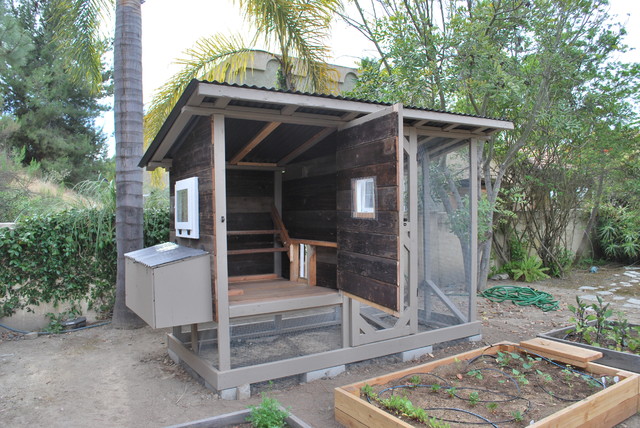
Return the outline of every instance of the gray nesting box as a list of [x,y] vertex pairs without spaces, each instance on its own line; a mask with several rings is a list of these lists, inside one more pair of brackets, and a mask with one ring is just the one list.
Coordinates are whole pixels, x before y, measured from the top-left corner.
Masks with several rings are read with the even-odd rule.
[[165,243],[125,254],[126,305],[153,328],[161,328],[207,322],[212,321],[212,304],[210,258],[207,252],[171,243]]

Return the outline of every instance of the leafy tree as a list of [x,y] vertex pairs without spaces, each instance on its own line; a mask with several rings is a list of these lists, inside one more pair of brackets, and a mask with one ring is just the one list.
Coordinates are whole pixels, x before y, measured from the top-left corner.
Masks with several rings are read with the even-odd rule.
[[[38,162],[46,173],[54,173],[68,183],[74,183],[90,177],[94,177],[100,172],[105,159],[106,139],[100,130],[95,127],[94,121],[106,108],[99,103],[98,98],[106,94],[104,86],[96,93],[88,82],[73,79],[68,58],[60,56],[60,46],[69,43],[57,33],[58,21],[56,13],[57,1],[24,0],[11,4],[3,2],[3,21],[8,24],[4,32],[9,33],[8,42],[2,42],[3,52],[8,52],[5,65],[0,67],[0,88],[4,102],[2,108],[3,114],[14,118],[18,126],[5,140],[6,148],[25,149],[24,163]],[[102,53],[107,46],[103,41],[96,41],[95,49]]]
[[[620,93],[631,93],[638,78],[637,69],[613,62],[611,55],[625,48],[621,41],[625,31],[610,23],[605,0],[500,0],[454,1],[374,0],[375,14],[354,0],[359,16],[345,18],[373,42],[381,55],[381,60],[365,60],[359,86],[353,95],[440,109],[453,110],[485,116],[508,117],[517,125],[513,132],[503,133],[480,143],[481,155],[480,170],[490,207],[496,207],[505,177],[524,177],[510,169],[515,163],[542,171],[553,162],[564,167],[530,182],[559,180],[558,173],[571,175],[562,191],[567,195],[571,186],[585,187],[584,180],[576,180],[584,170],[567,172],[582,150],[603,144],[604,133],[594,134],[596,122],[606,128],[613,123],[610,119],[627,110],[624,98],[608,102],[607,113],[597,107],[609,94],[608,85],[614,85]],[[493,231],[491,218],[486,235],[479,237],[479,283],[481,288],[486,284]],[[534,243],[553,251],[559,246],[537,238]],[[542,258],[549,264],[556,257],[553,253]],[[575,208],[575,198],[563,208]],[[557,227],[548,222],[541,227]]]

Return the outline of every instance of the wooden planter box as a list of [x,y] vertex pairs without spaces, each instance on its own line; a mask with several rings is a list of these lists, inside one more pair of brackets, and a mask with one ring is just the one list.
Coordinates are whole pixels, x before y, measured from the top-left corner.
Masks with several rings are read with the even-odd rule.
[[[520,343],[520,348],[560,362],[584,369],[596,374],[619,377],[620,381],[613,385],[528,426],[539,428],[544,427],[569,427],[596,426],[600,428],[611,427],[625,420],[640,410],[640,375],[591,362],[601,357],[600,353],[571,346],[539,338]],[[429,372],[438,367],[461,361],[469,360],[482,354],[495,354],[499,351],[504,352],[515,352],[520,350],[510,343],[502,343],[489,348],[483,348],[374,378],[334,389],[334,408],[336,421],[347,427],[370,427],[374,428],[397,427],[409,427],[413,426],[373,405],[360,396],[361,387],[367,384],[372,386],[385,384],[412,374]]]
[[[200,420],[172,426],[166,428],[229,428],[246,422],[247,418],[250,414],[250,409],[243,410]],[[294,415],[290,414],[285,420],[289,428],[313,428]]]
[[601,352],[604,356],[596,362],[599,364],[614,367],[624,370],[640,373],[640,355],[617,351],[606,348],[592,346],[587,344],[577,343],[562,339],[575,327],[565,327],[540,334],[537,336],[547,339],[591,350]]

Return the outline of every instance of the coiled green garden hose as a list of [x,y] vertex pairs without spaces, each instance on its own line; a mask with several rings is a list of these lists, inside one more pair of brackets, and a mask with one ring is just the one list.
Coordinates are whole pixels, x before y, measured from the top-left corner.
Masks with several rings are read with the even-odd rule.
[[534,305],[539,308],[544,312],[558,309],[558,301],[553,299],[551,294],[528,287],[512,286],[494,286],[479,293],[479,295],[488,299],[494,302],[502,302],[506,300],[511,300],[515,305],[522,306]]

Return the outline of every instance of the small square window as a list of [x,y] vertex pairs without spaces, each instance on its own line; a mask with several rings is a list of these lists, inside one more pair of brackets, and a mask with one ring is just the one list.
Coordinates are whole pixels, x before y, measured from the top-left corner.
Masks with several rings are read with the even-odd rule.
[[365,178],[352,179],[352,191],[353,213],[353,218],[375,218],[376,196],[376,186],[375,177],[365,177]]
[[175,185],[175,220],[176,236],[184,238],[199,239],[199,223],[198,200],[198,177],[192,177],[187,179],[177,181]]

